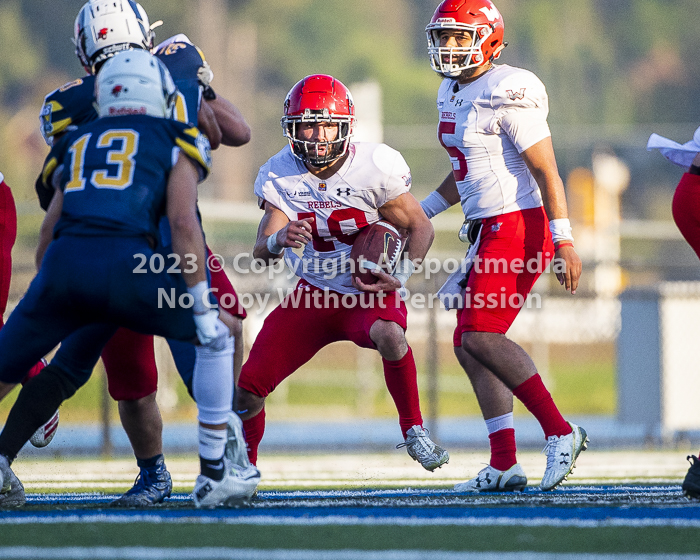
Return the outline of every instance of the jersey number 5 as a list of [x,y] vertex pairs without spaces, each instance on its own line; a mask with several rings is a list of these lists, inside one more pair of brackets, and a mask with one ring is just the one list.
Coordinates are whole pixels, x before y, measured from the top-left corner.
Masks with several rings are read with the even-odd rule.
[[467,174],[468,168],[465,155],[456,147],[446,145],[443,139],[443,134],[454,134],[456,129],[456,123],[450,122],[440,121],[438,128],[438,137],[441,144],[447,151],[451,158],[454,176],[456,181],[463,181]]
[[[128,188],[132,183],[135,170],[134,157],[138,150],[139,136],[138,132],[129,129],[123,130],[114,129],[103,132],[98,138],[95,144],[96,148],[110,148],[117,142],[120,147],[106,151],[105,163],[117,166],[114,174],[110,175],[108,169],[94,170],[90,178],[90,183],[96,188],[122,190]],[[83,190],[86,184],[84,173],[85,154],[93,133],[88,133],[78,138],[68,149],[71,155],[70,179],[66,184],[64,191],[66,193]]]

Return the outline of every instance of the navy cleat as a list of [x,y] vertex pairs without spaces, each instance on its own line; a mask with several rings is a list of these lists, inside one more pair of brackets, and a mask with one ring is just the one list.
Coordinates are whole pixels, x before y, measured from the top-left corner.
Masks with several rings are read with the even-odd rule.
[[691,455],[686,458],[691,464],[682,485],[682,489],[687,498],[700,499],[700,460],[695,456]]
[[165,498],[170,497],[172,490],[172,481],[171,476],[166,467],[163,458],[159,457],[155,468],[149,469],[142,468],[139,473],[132,488],[119,498],[110,504],[113,507],[148,507],[163,502]]

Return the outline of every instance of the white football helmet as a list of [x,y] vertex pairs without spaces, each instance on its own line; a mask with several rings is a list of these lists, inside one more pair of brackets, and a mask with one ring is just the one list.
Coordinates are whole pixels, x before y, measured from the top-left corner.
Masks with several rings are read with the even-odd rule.
[[106,59],[123,50],[139,49],[152,50],[155,35],[151,28],[147,14],[140,4],[131,0],[90,0],[81,9],[75,20],[74,31],[74,41],[77,55],[87,72],[95,75],[99,67]]
[[95,93],[97,109],[100,117],[140,114],[167,118],[171,118],[176,96],[176,88],[168,70],[162,62],[146,50],[133,50],[115,54],[106,61],[97,76],[95,84]]

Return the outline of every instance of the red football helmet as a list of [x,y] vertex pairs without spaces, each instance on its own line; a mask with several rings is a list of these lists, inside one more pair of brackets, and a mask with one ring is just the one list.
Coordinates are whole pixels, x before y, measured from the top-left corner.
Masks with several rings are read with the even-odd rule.
[[[346,86],[332,76],[319,74],[305,77],[291,88],[284,102],[284,116],[281,121],[285,136],[289,141],[293,154],[303,161],[317,167],[327,166],[346,154],[355,124],[355,110],[352,97]],[[297,124],[310,122],[326,122],[338,124],[338,134],[335,140],[325,142],[304,141],[298,138]],[[320,146],[325,146],[324,155],[319,155]]]
[[[432,68],[438,73],[446,77],[457,77],[465,70],[483,65],[499,57],[504,45],[504,22],[500,13],[490,0],[444,0],[437,8],[426,30],[428,42],[428,52]],[[440,46],[440,32],[445,29],[468,32],[472,38],[471,45],[454,48]]]

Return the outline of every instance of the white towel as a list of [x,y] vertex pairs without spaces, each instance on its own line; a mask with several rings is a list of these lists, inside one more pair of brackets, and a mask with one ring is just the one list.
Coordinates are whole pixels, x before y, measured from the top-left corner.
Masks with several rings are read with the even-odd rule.
[[686,169],[689,168],[696,154],[700,152],[700,126],[693,135],[693,139],[682,145],[657,134],[652,134],[648,140],[647,149],[649,152],[657,148],[663,156],[673,163]]
[[477,253],[480,241],[480,231],[474,244],[471,245],[458,270],[452,273],[437,293],[438,298],[447,310],[463,308],[465,288],[458,284],[466,277],[470,270]]

